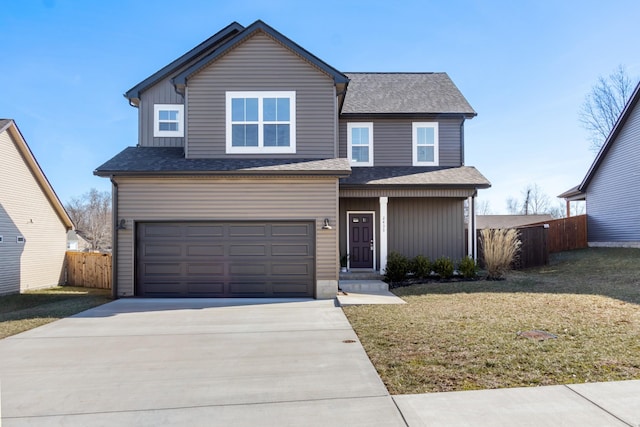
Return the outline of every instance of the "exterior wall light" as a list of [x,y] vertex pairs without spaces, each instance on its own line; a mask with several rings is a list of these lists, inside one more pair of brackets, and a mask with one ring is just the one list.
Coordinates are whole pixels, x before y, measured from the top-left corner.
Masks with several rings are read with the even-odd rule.
[[324,220],[324,224],[321,229],[330,230],[334,228],[330,225],[330,221],[329,218],[325,218]]

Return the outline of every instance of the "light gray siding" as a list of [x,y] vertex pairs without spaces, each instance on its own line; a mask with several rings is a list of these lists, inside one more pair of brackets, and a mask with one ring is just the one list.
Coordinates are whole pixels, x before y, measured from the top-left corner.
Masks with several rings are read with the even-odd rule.
[[[370,118],[357,120],[363,122],[373,122],[374,148],[374,166],[412,166],[412,122],[426,122],[430,120],[392,119],[378,119]],[[461,119],[440,119],[439,124],[439,166],[462,166],[461,137]],[[357,121],[341,119],[339,125],[339,151],[340,157],[347,157],[347,123]]]
[[396,251],[408,257],[413,257],[420,254],[428,257],[432,260],[442,256],[450,257],[454,262],[465,256],[464,203],[463,199],[431,198],[390,198],[388,204],[388,252]]
[[[60,284],[63,278],[63,269],[66,246],[66,228],[19,150],[12,136],[7,131],[0,133],[0,157],[3,163],[0,173],[0,233],[3,237],[3,241],[0,245],[0,294],[11,293],[52,286]],[[24,243],[17,243],[17,236],[24,236]]]
[[312,221],[316,224],[316,283],[323,281],[336,281],[338,272],[338,246],[337,229],[323,230],[322,226],[325,218],[329,219],[331,224],[336,224],[338,209],[338,178],[277,178],[267,177],[245,178],[174,178],[118,178],[118,219],[126,219],[127,229],[118,231],[117,277],[119,296],[130,296],[134,295],[134,223],[149,221],[188,221],[289,220]]
[[[335,88],[331,78],[263,33],[259,32],[189,79],[187,89],[187,157],[192,158],[214,158],[227,157],[258,158],[271,157],[284,158],[288,157],[309,158],[333,158],[335,150]],[[296,144],[297,150],[295,154],[250,155],[244,154],[226,155],[225,116],[225,91],[281,91],[296,91]]]
[[588,242],[640,242],[640,103],[638,103],[628,118],[621,132],[613,142],[608,152],[594,175],[587,188],[586,195],[588,226]]
[[164,137],[158,138],[154,137],[154,104],[184,104],[183,97],[175,91],[174,86],[170,83],[170,78],[166,78],[144,91],[141,97],[139,108],[139,143],[141,146],[160,147],[180,147],[184,146],[184,138],[176,138]]

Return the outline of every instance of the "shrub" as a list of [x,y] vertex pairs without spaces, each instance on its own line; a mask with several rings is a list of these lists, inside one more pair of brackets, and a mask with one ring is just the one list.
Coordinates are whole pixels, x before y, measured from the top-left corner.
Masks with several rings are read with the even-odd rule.
[[431,272],[431,264],[428,258],[421,255],[418,255],[412,259],[410,263],[410,269],[413,273],[415,278],[422,279],[429,277]]
[[441,279],[447,279],[453,277],[454,267],[454,263],[447,257],[440,257],[434,261],[433,265],[433,269],[435,273],[439,275]]
[[458,266],[458,270],[464,278],[472,278],[476,277],[477,273],[477,266],[473,258],[467,256],[461,260]]
[[481,232],[481,242],[485,267],[487,271],[487,279],[494,280],[502,279],[507,271],[511,269],[511,266],[520,248],[521,243],[517,229],[483,229]]
[[404,256],[396,252],[390,252],[387,259],[387,264],[385,270],[385,277],[388,281],[393,282],[399,282],[405,280],[410,270],[409,260]]

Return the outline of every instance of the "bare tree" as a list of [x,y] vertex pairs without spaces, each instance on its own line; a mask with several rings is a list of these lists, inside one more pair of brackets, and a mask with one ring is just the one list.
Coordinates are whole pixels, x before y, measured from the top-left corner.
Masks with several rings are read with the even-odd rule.
[[111,214],[111,195],[108,191],[100,192],[93,187],[90,191],[77,198],[72,198],[65,206],[66,209],[76,226],[77,231],[91,244],[91,250],[104,251],[111,247],[111,233],[112,229]]
[[476,214],[479,215],[491,215],[492,211],[490,207],[490,204],[488,200],[478,200],[476,203]]
[[507,206],[507,210],[508,214],[513,215],[520,213],[520,209],[519,202],[514,198],[513,197],[509,197],[506,202]]
[[626,69],[623,65],[619,65],[616,70],[607,77],[600,76],[598,80],[586,97],[579,111],[579,120],[583,128],[589,132],[592,144],[591,149],[597,152],[603,144],[616,122],[633,91],[635,83],[628,75]]

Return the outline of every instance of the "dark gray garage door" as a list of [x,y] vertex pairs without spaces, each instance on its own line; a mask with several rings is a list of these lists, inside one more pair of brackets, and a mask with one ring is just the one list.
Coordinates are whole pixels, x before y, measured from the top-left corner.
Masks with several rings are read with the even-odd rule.
[[136,273],[136,295],[150,297],[313,297],[314,271],[315,250],[314,225],[310,222],[224,222],[138,223],[137,228]]

